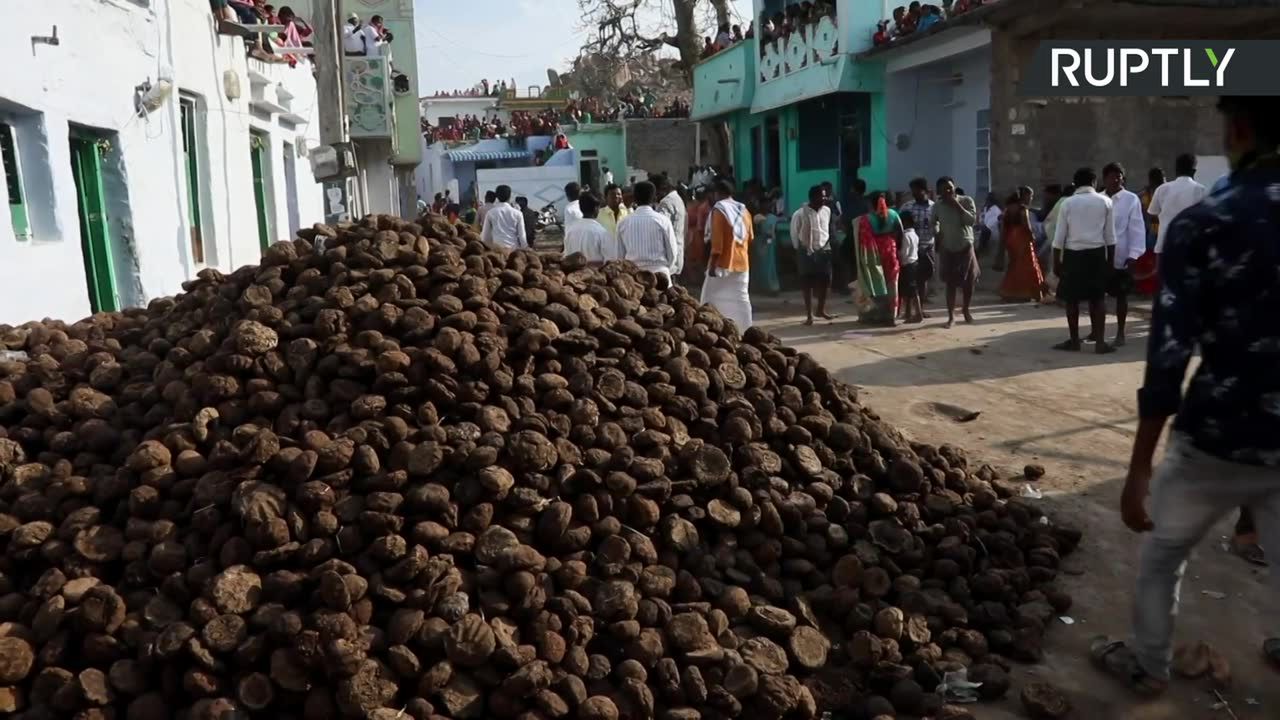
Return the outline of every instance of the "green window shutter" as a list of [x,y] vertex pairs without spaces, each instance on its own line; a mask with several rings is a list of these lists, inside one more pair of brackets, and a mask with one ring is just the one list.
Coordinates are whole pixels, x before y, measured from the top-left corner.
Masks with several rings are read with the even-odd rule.
[[196,128],[196,109],[194,100],[183,98],[180,103],[182,143],[186,173],[186,187],[188,199],[188,220],[190,228],[190,241],[193,262],[203,264],[205,260],[205,249],[202,231],[200,174]]
[[0,123],[0,158],[3,162],[3,171],[8,192],[8,201],[15,237],[20,240],[29,240],[31,236],[29,217],[22,185],[12,127],[5,123]]

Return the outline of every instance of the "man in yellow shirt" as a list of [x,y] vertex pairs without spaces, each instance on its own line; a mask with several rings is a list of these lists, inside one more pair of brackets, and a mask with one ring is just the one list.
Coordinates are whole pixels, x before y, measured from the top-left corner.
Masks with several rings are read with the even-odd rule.
[[619,186],[611,183],[605,187],[605,195],[606,207],[600,210],[597,220],[616,240],[618,223],[630,215],[630,211],[623,203],[623,193]]
[[713,190],[715,198],[708,229],[709,237],[708,273],[703,285],[701,301],[714,307],[727,318],[733,320],[740,333],[752,326],[752,309],[749,294],[749,265],[750,247],[754,238],[753,221],[745,206],[733,198],[733,188],[725,179],[715,182]]

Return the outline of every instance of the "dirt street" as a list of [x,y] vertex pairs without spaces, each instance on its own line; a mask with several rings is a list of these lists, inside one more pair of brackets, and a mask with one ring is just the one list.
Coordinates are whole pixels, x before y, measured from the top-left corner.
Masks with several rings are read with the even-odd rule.
[[[944,331],[938,307],[925,325],[871,330],[857,325],[847,301],[836,304],[844,318],[803,328],[799,294],[775,299],[754,297],[758,322],[790,344],[806,352],[861,389],[865,403],[908,434],[932,444],[953,443],[1012,477],[1033,461],[1048,468],[1047,476],[1037,484],[1045,510],[1085,529],[1081,550],[1067,559],[1062,581],[1074,595],[1073,625],[1061,623],[1051,630],[1044,664],[1014,668],[1016,683],[1038,678],[1053,682],[1070,695],[1078,717],[1102,720],[1221,720],[1280,717],[1280,677],[1262,663],[1260,644],[1269,625],[1264,621],[1264,602],[1275,598],[1266,575],[1222,550],[1234,517],[1215,530],[1193,557],[1183,587],[1178,641],[1206,640],[1231,660],[1235,684],[1223,694],[1229,708],[1214,697],[1208,680],[1177,680],[1165,699],[1143,704],[1089,665],[1086,648],[1095,634],[1127,635],[1139,540],[1119,520],[1118,499],[1136,425],[1136,392],[1141,380],[1147,331],[1146,314],[1131,319],[1130,344],[1116,354],[1066,353],[1049,348],[1066,337],[1065,322],[1059,308],[1002,304],[988,293],[975,302],[976,324]],[[1003,720],[1024,717],[1015,688],[1002,704],[973,706],[980,719]],[[952,419],[967,412],[982,413],[969,423]],[[1108,333],[1114,333],[1114,317],[1109,318]]]

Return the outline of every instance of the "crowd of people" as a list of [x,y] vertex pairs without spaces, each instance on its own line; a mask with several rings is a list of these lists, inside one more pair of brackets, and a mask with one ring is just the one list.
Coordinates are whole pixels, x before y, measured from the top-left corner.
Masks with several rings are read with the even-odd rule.
[[266,25],[282,25],[284,29],[274,34],[260,34],[250,42],[246,43],[249,55],[265,62],[276,62],[296,65],[300,60],[299,55],[287,53],[288,48],[312,47],[313,28],[289,6],[276,7],[261,0],[210,0],[211,10],[216,19],[249,26]]
[[789,5],[784,10],[778,11],[771,15],[766,11],[761,14],[759,35],[761,39],[760,50],[762,54],[765,46],[778,40],[784,40],[825,18],[829,18],[834,22],[838,19],[835,3],[831,0],[806,1]]
[[506,80],[491,83],[489,79],[483,79],[471,88],[449,91],[436,91],[431,97],[438,98],[463,97],[501,97],[510,89],[515,89],[515,82],[513,78],[509,86]]
[[559,114],[554,110],[544,110],[538,112],[512,111],[509,123],[496,116],[484,118],[470,114],[440,119],[439,125],[433,125],[424,118],[421,122],[421,128],[428,145],[438,142],[458,142],[511,137],[520,138],[539,136],[560,136]]
[[716,36],[704,36],[704,43],[701,53],[701,58],[705,59],[736,45],[746,40],[754,37],[754,29],[753,24],[748,24],[745,35],[741,25],[725,23],[718,26]]
[[570,100],[559,115],[562,123],[582,124],[615,122],[621,119],[688,118],[690,113],[690,104],[679,96],[660,106],[657,96],[649,90],[629,91],[620,96],[615,103],[607,103],[595,97]]
[[963,14],[983,5],[991,0],[943,0],[941,5],[922,3],[914,1],[908,6],[900,6],[894,9],[892,19],[885,19],[878,23],[873,39],[876,46],[888,44],[896,40],[927,31],[950,18]]

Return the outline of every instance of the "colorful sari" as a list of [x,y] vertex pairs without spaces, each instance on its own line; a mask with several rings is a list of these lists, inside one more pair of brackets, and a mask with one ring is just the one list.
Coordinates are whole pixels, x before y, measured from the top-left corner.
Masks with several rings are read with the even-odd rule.
[[855,223],[858,272],[858,305],[861,318],[864,322],[883,323],[892,323],[896,317],[898,300],[898,283],[900,268],[898,253],[898,242],[901,226],[897,213],[881,202],[875,210],[859,218]]
[[1007,265],[1000,289],[1000,297],[1006,301],[1039,301],[1043,295],[1044,277],[1036,251],[1034,238],[1025,207],[1017,204],[1009,204],[1001,221],[1001,239],[1006,250]]
[[781,291],[777,262],[775,237],[777,218],[771,214],[765,215],[762,208],[757,208],[758,213],[753,216],[755,224],[755,241],[751,246],[751,291],[771,296],[776,295]]

